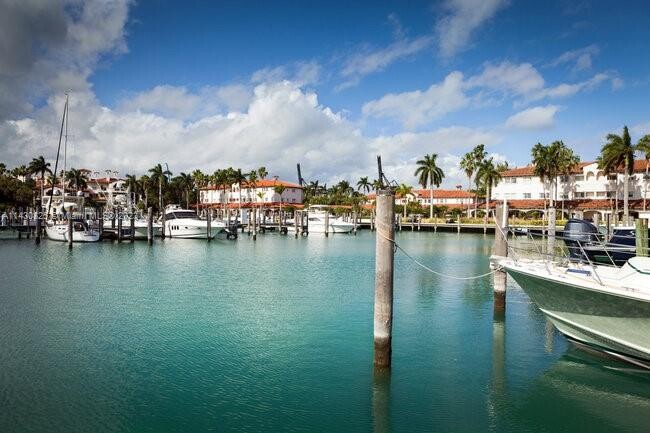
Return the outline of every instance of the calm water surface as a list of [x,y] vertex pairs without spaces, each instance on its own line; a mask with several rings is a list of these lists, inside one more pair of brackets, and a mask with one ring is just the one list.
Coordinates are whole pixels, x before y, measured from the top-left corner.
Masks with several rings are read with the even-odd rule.
[[[266,431],[381,432],[648,431],[650,424],[650,376],[576,350],[557,334],[514,282],[509,287],[506,317],[493,316],[490,279],[464,282],[439,278],[420,269],[398,253],[396,257],[393,364],[391,375],[373,375],[372,350],[374,271],[374,235],[365,231],[356,236],[309,237],[300,239],[272,234],[261,235],[255,244],[246,236],[236,241],[165,240],[154,243],[77,245],[71,253],[65,244],[45,241],[38,248],[30,241],[0,241],[0,432],[195,432]],[[486,273],[492,240],[491,236],[402,232],[397,240],[410,252],[435,269],[458,275]]]

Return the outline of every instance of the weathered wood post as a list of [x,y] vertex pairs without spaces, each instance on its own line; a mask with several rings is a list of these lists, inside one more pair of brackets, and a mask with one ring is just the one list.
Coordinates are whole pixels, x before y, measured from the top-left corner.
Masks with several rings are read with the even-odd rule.
[[103,207],[98,207],[96,211],[96,213],[98,216],[98,229],[101,240],[103,238],[104,224],[104,220]]
[[374,320],[374,366],[381,368],[387,368],[391,366],[393,305],[393,284],[394,248],[393,241],[395,233],[394,192],[389,189],[378,191],[376,199],[377,219],[376,252],[375,287]]
[[324,229],[325,237],[328,237],[329,231],[329,210],[326,210],[324,220]]
[[418,214],[417,219],[417,226],[419,232],[421,229],[421,222],[422,216]]
[[552,257],[556,256],[555,255],[556,237],[556,207],[550,207],[547,209],[548,215],[548,220],[547,243],[547,254]]
[[[497,204],[495,211],[495,236],[493,248],[493,254],[496,256],[507,257],[508,253],[507,244],[508,222],[507,216],[508,214],[508,206],[506,202]],[[507,275],[504,270],[499,270],[494,273],[493,291],[494,297],[494,310],[501,310],[505,308],[506,302],[506,293]]]
[[206,217],[206,223],[207,227],[206,228],[206,237],[208,242],[210,242],[212,237],[212,216],[210,211],[208,211]]
[[42,207],[39,199],[36,215],[36,230],[35,245],[39,245],[41,241],[42,230],[41,225],[42,218],[41,220],[42,214]]
[[356,209],[353,213],[353,232],[356,237],[357,234],[357,221],[358,217]]
[[252,233],[253,235],[253,241],[256,241],[257,233],[257,210],[255,207],[253,210]]
[[162,213],[162,221],[161,234],[161,238],[164,239],[165,239],[166,235],[166,216],[164,210]]
[[118,243],[121,243],[123,234],[122,232],[123,224],[123,215],[120,209],[117,224],[117,239]]
[[297,210],[295,211],[294,212],[294,226],[295,238],[298,238],[299,234],[299,217],[298,219],[299,211]]
[[461,227],[460,214],[457,219],[457,233],[460,233],[461,231]]
[[374,221],[375,213],[375,209],[371,209],[370,220],[370,230],[373,231],[374,231],[374,225],[375,219]]
[[434,216],[434,232],[437,233],[438,216],[437,212]]
[[68,216],[68,248],[71,249],[73,248],[73,232],[74,234],[73,225],[73,221],[71,213]]
[[641,256],[648,257],[648,220],[640,218],[636,220],[636,255]]
[[131,209],[130,220],[130,242],[133,243],[135,239],[135,212],[133,208]]
[[116,225],[116,211],[114,206],[112,209],[111,225],[111,229],[115,229]]
[[152,207],[148,207],[147,212],[147,236],[148,244],[151,245],[153,244],[153,211]]

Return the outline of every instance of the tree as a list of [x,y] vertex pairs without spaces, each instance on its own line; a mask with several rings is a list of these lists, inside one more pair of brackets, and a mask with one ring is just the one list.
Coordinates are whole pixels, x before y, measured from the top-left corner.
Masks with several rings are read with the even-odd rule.
[[493,186],[494,188],[502,178],[501,173],[507,169],[507,163],[494,164],[493,158],[484,161],[478,169],[476,176],[479,183],[482,183],[486,189],[486,217],[489,217],[490,207],[490,198]]
[[168,170],[164,170],[160,163],[153,167],[154,168],[149,169],[149,173],[151,173],[151,180],[158,184],[158,201],[159,211],[163,211],[162,202],[162,185],[167,184],[168,180],[168,176],[170,176],[173,174]]
[[577,166],[580,161],[579,157],[561,141],[555,141],[549,145],[544,145],[537,143],[532,149],[531,154],[534,167],[534,174],[539,177],[543,184],[549,182],[549,205],[553,207],[555,199],[557,201],[558,177],[562,175],[569,175],[573,169]]
[[399,197],[403,198],[403,215],[405,219],[406,217],[408,199],[407,196],[412,193],[413,188],[403,183],[396,188],[396,193]]
[[65,174],[65,179],[70,185],[74,186],[75,190],[79,191],[87,187],[87,180],[85,174],[79,170],[72,168]]
[[[178,177],[179,185],[183,191],[185,195],[186,202],[186,206],[189,210],[189,196],[190,192],[194,187],[194,180],[191,175],[181,172]],[[198,206],[197,211],[198,213]]]
[[[460,167],[464,172],[468,179],[468,192],[470,191],[472,182],[472,177],[476,168],[475,156],[473,151],[466,153],[463,157],[460,162]],[[468,203],[468,207],[467,212],[469,218],[471,203]]]
[[283,194],[286,189],[287,188],[283,185],[279,184],[279,185],[274,186],[274,192],[280,196],[280,215],[282,212]]
[[268,174],[268,173],[265,167],[263,166],[258,168],[257,172],[260,179],[265,179]]
[[194,186],[196,190],[196,208],[198,213],[200,202],[200,189],[207,187],[208,177],[199,169],[195,169],[191,175],[194,180]]
[[444,172],[436,164],[437,154],[432,154],[430,155],[426,154],[423,159],[417,161],[417,168],[414,174],[418,179],[419,184],[424,188],[426,188],[428,184],[430,191],[430,218],[433,218],[433,186],[439,187],[444,177]]
[[239,212],[239,217],[241,217],[241,209],[242,193],[241,195],[242,183],[247,179],[245,175],[242,173],[241,169],[236,169],[238,170],[233,170],[231,179],[233,183],[238,184],[239,198],[238,208]]
[[45,177],[46,173],[52,174],[52,170],[50,168],[51,164],[45,161],[44,156],[40,156],[37,158],[33,158],[28,167],[29,172],[32,174],[40,174],[41,180],[41,191],[40,195],[41,207],[44,193]]
[[145,207],[149,207],[149,192],[153,185],[152,181],[150,177],[146,175],[142,175],[139,179],[138,181],[139,187],[143,193],[144,195]]
[[[474,171],[477,172],[479,168],[485,161],[487,157],[487,153],[485,150],[484,144],[476,145],[472,151],[474,161],[473,166],[474,164]],[[480,188],[480,183],[479,179],[475,176],[476,191],[475,198],[475,216],[478,210],[478,192]]]
[[627,126],[624,126],[623,133],[621,136],[611,133],[607,135],[607,141],[603,146],[601,150],[601,154],[598,159],[598,167],[608,175],[613,173],[617,174],[622,167],[624,175],[624,218],[625,224],[629,224],[629,176],[633,173],[634,159],[634,154],[636,146],[632,145]]
[[636,146],[636,150],[643,153],[646,164],[644,179],[645,186],[645,190],[643,196],[643,210],[646,211],[646,199],[648,184],[649,179],[650,181],[649,167],[650,169],[650,134],[647,134],[640,139]]
[[371,189],[372,188],[372,184],[370,182],[368,177],[367,176],[365,177],[361,177],[357,183],[357,190],[362,191],[362,189],[364,193],[368,193]]

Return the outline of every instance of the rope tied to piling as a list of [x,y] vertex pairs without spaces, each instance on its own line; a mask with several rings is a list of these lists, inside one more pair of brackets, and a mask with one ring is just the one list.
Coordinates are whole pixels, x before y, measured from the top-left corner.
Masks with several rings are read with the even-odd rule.
[[475,280],[487,277],[502,269],[502,267],[498,266],[490,271],[482,274],[470,276],[456,276],[442,273],[435,270],[424,264],[411,255],[393,239],[392,239],[385,234],[384,229],[379,227],[380,223],[377,227],[376,233],[383,238],[393,244],[396,251],[398,250],[417,265],[422,268],[431,273],[441,277],[457,280]]

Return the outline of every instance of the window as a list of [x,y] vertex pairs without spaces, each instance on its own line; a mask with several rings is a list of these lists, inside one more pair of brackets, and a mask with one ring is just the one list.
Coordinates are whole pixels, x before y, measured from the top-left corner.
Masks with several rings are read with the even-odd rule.
[[523,195],[524,199],[531,199],[531,193],[524,193]]
[[584,175],[576,175],[575,177],[575,181],[584,181]]

